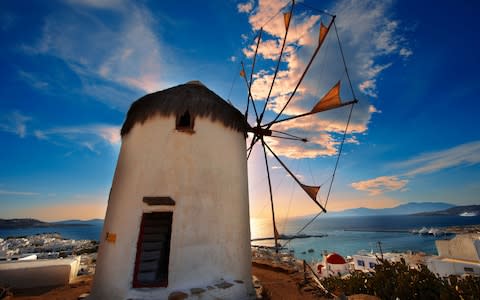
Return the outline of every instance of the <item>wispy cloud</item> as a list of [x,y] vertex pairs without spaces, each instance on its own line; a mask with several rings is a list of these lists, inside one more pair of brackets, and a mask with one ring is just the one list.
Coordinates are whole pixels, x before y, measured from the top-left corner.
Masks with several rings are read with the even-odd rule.
[[[130,95],[133,91],[144,92],[151,92],[163,88],[161,73],[166,75],[167,71],[163,58],[169,55],[152,28],[158,25],[147,8],[138,2],[134,2],[111,0],[106,1],[70,0],[69,5],[49,15],[45,20],[41,35],[38,41],[32,45],[24,45],[25,52],[31,54],[51,55],[64,61],[69,68],[77,74],[86,93],[95,96],[100,100],[116,107],[120,106],[124,109],[128,103],[124,103],[124,97],[117,97],[119,87],[130,88]],[[106,10],[110,11],[115,17],[118,22],[113,26],[104,19],[102,13]],[[31,73],[23,72],[25,79],[30,81],[34,79]]]
[[31,120],[32,118],[17,111],[14,111],[10,113],[2,116],[0,120],[0,130],[18,135],[19,137],[24,138],[27,134],[27,122]]
[[367,180],[355,182],[350,185],[357,190],[368,192],[371,195],[378,195],[388,191],[405,190],[408,182],[412,180],[415,176],[433,173],[449,168],[475,165],[480,163],[480,140],[463,144],[447,149],[433,152],[425,153],[416,156],[405,161],[392,164],[392,167],[404,171],[401,175],[383,176]]
[[371,179],[352,183],[351,186],[357,190],[361,191],[365,191],[369,193],[369,195],[374,196],[382,194],[385,192],[394,191],[400,190],[404,188],[408,182],[408,179],[402,179],[396,176],[382,176],[375,178]]
[[413,176],[421,174],[426,174],[436,172],[445,169],[454,167],[475,165],[480,163],[480,140],[468,143],[459,145],[452,148],[434,152],[424,153],[400,163],[392,164],[395,167],[409,170],[404,174],[407,176]]
[[37,89],[46,89],[49,85],[49,83],[35,75],[35,74],[21,70],[18,70],[18,74],[19,78],[26,82],[30,85]]
[[99,153],[96,146],[101,143],[106,143],[110,145],[115,145],[119,144],[121,140],[120,133],[120,128],[116,126],[101,124],[94,125],[75,126],[65,127],[57,127],[45,130],[38,130],[34,131],[35,137],[41,140],[49,140],[56,143],[61,142],[66,142],[75,144],[87,149],[95,153]]
[[0,191],[0,195],[20,196],[32,196],[39,195],[39,193],[33,192],[19,191],[1,190]]
[[[400,31],[400,21],[388,17],[393,2],[372,0],[364,1],[342,0],[327,9],[337,15],[336,24],[351,76],[356,89],[365,95],[372,97],[378,97],[377,80],[384,70],[391,66],[395,58],[413,55]],[[320,21],[328,25],[330,18],[324,15],[320,16],[298,4],[291,23],[282,65],[277,75],[268,109],[277,114],[285,104],[317,45]],[[255,75],[252,90],[255,100],[266,99],[273,77],[273,65],[278,57],[285,30],[283,14],[274,15],[280,10],[287,12],[289,1],[277,0],[260,0],[257,7],[250,11],[249,19],[252,29],[258,30],[261,26],[266,33],[258,50],[259,69]],[[340,78],[343,82],[342,98],[347,99],[351,98],[333,26],[316,60],[284,113],[291,115],[307,112]],[[313,116],[306,119],[287,122],[274,128],[279,130],[308,129],[324,134],[333,135],[344,132],[347,115],[345,108],[340,110],[323,113],[321,118]],[[360,97],[360,103],[356,106],[351,122],[349,134],[366,132],[372,114],[378,111],[367,100]],[[292,146],[285,142],[278,142],[275,149],[292,158],[300,158],[302,151],[292,151]],[[316,156],[313,151],[305,151],[305,157],[314,157],[335,154],[338,149],[329,147],[327,152],[319,147]],[[255,50],[256,40],[244,48],[244,54],[252,59]],[[350,136],[349,141],[359,143]]]

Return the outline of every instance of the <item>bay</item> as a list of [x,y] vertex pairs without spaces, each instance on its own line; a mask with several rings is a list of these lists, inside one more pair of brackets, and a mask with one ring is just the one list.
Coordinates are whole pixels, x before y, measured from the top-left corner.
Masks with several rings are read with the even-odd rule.
[[[472,217],[448,216],[414,216],[410,215],[392,216],[339,217],[328,217],[321,215],[301,233],[312,235],[326,234],[326,237],[318,238],[292,239],[286,246],[291,250],[295,250],[295,257],[309,261],[320,259],[324,251],[339,253],[344,256],[356,254],[360,251],[379,252],[378,242],[381,242],[382,252],[404,252],[408,251],[421,252],[432,255],[437,255],[435,240],[446,238],[441,236],[437,237],[428,235],[411,234],[410,230],[425,228],[439,228],[451,226],[460,226],[480,224],[480,216]],[[277,227],[279,233],[291,235],[296,234],[312,217],[278,220]],[[251,219],[251,230],[252,238],[273,237],[272,221],[268,219]],[[262,245],[273,246],[273,240],[254,242],[255,245]],[[284,245],[287,241],[281,240],[279,244]],[[315,250],[309,253],[308,249]]]
[[[448,216],[378,216],[356,217],[330,217],[321,215],[301,233],[313,235],[326,234],[326,237],[297,239],[291,240],[286,246],[291,250],[295,250],[295,257],[309,261],[321,259],[322,251],[336,252],[344,256],[352,255],[362,250],[378,252],[378,243],[380,240],[383,252],[403,252],[407,251],[422,252],[436,256],[435,240],[445,238],[413,234],[408,231],[424,227],[435,228],[480,224],[480,216],[472,217]],[[58,233],[63,237],[69,239],[76,239],[99,240],[103,225],[101,222],[80,226],[60,226],[29,228],[5,229],[0,228],[0,238],[31,235],[41,233]],[[281,234],[296,234],[312,217],[298,217],[276,221],[278,230]],[[256,219],[252,218],[250,222],[252,238],[273,237],[273,232],[271,219]],[[251,244],[272,246],[274,240],[269,240],[251,243]],[[279,242],[283,245],[286,241],[282,240]],[[312,248],[314,252],[307,252]]]

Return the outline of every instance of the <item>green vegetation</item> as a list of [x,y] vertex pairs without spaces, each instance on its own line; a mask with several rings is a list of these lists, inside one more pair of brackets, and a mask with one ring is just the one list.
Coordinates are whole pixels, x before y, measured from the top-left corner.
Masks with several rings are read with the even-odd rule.
[[325,288],[330,291],[336,293],[342,293],[346,295],[361,294],[365,294],[374,295],[382,299],[473,299],[479,299],[480,295],[480,278],[476,277],[468,276],[464,278],[458,278],[454,276],[447,278],[439,278],[424,265],[419,265],[418,269],[411,269],[402,258],[402,262],[393,262],[383,261],[375,267],[375,272],[366,273],[359,271],[352,272],[350,275],[342,277],[338,276],[333,276],[326,278],[321,281]]

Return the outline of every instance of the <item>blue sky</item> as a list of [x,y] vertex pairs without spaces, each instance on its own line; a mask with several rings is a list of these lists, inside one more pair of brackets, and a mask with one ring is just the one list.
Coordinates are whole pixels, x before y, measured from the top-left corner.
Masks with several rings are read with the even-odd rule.
[[[119,129],[130,104],[144,94],[193,80],[199,80],[243,111],[246,103],[246,89],[239,74],[242,59],[249,74],[256,30],[264,25],[265,35],[261,45],[252,88],[254,97],[260,99],[265,96],[284,31],[282,11],[289,10],[289,1],[231,1],[183,2],[181,6],[170,1],[67,0],[63,1],[1,1],[0,6],[0,78],[0,218],[33,217],[48,220],[103,217],[120,145]],[[328,209],[337,210],[355,207],[388,207],[407,202],[440,201],[456,204],[477,204],[480,191],[480,134],[475,125],[480,106],[476,97],[480,88],[478,26],[475,14],[480,5],[473,1],[440,4],[436,1],[327,1],[320,3],[306,0],[295,6],[286,51],[266,117],[271,119],[280,109],[315,47],[320,21],[327,25],[331,18],[307,7],[326,10],[337,15],[336,23],[359,104],[355,107]],[[313,142],[305,145],[270,139],[269,143],[306,185],[326,183],[331,175],[348,112],[348,107],[317,116],[280,124],[277,128],[307,137]],[[292,114],[305,112],[340,79],[342,83],[341,96],[346,101],[352,99],[334,32],[330,31],[314,64],[285,113]],[[275,201],[281,217],[314,213],[319,210],[275,162],[271,160]],[[255,217],[269,214],[262,151],[255,149],[249,163],[251,215]],[[320,200],[325,201],[328,183],[321,187]]]

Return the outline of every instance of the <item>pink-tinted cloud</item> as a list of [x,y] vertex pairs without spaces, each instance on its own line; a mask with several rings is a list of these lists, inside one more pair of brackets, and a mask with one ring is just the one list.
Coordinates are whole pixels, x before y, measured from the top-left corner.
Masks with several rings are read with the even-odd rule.
[[350,185],[356,190],[368,192],[372,196],[376,196],[382,194],[386,192],[401,190],[406,186],[409,180],[407,179],[402,179],[396,176],[383,176],[367,180],[355,182]]
[[[359,1],[341,0],[328,10],[337,15],[336,23],[351,76],[356,84],[357,98],[360,93],[372,97],[378,97],[377,79],[383,71],[391,66],[390,56],[395,55],[405,57],[412,54],[405,40],[399,32],[400,22],[387,17],[392,5],[390,2],[372,1]],[[291,22],[282,64],[276,78],[267,109],[271,112],[278,113],[283,109],[318,43],[320,20],[327,25],[331,19],[326,15],[319,15],[314,11],[305,10],[298,4]],[[287,108],[282,113],[286,115],[295,115],[308,112],[338,80],[342,80],[341,98],[345,101],[351,100],[353,96],[349,90],[336,36],[332,27],[317,57]],[[254,99],[262,102],[268,94],[273,77],[274,66],[278,57],[285,32],[283,13],[290,10],[289,1],[273,0],[260,0],[257,6],[248,17],[253,30],[262,29],[266,32],[259,47],[257,59],[263,59],[263,66],[269,62],[271,67],[262,67],[253,76],[252,92]],[[310,117],[285,123],[277,127],[278,130],[301,131],[309,130],[330,134],[340,134],[344,132],[347,115],[343,109],[338,111],[322,113],[321,117]],[[374,105],[360,96],[360,102],[355,108],[348,133],[362,133],[366,132],[373,113],[378,112]],[[276,143],[275,150],[293,158],[293,153],[303,145],[294,146],[283,141]],[[313,150],[305,151],[305,157],[314,157],[331,154],[332,147],[327,147],[328,151],[320,148],[317,156],[313,155]],[[243,49],[246,56],[252,58],[256,47],[256,40]],[[358,143],[356,139],[350,136],[347,141]],[[296,159],[302,154],[294,154]]]
[[[85,93],[95,96],[99,100],[115,106],[124,108],[127,104],[122,102],[123,97],[118,97],[118,91],[113,90],[111,84],[129,87],[134,90],[149,92],[161,89],[165,84],[161,74],[168,74],[164,58],[171,56],[155,33],[155,19],[151,14],[141,3],[115,0],[100,1],[82,0],[69,0],[71,10],[66,9],[61,12],[54,12],[46,18],[41,35],[37,42],[32,45],[23,45],[24,51],[31,54],[52,55],[64,61],[80,78]],[[118,26],[113,30],[95,11],[97,10],[108,10],[118,18]],[[33,82],[34,78],[29,73],[25,72],[21,74],[25,80],[31,81],[36,85],[48,86],[48,82],[38,81]],[[86,45],[95,45],[95,47],[86,47]]]
[[254,0],[251,0],[245,3],[239,3],[237,6],[237,8],[238,12],[243,13],[250,13],[252,11],[254,3]]
[[401,162],[395,163],[390,166],[396,169],[404,169],[403,175],[386,176],[382,176],[372,179],[352,183],[351,186],[358,190],[367,192],[371,195],[379,195],[385,192],[399,190],[405,191],[407,183],[412,180],[415,176],[428,174],[455,167],[468,166],[476,165],[480,163],[480,140],[471,142],[455,146],[451,148],[433,152],[421,154]]

